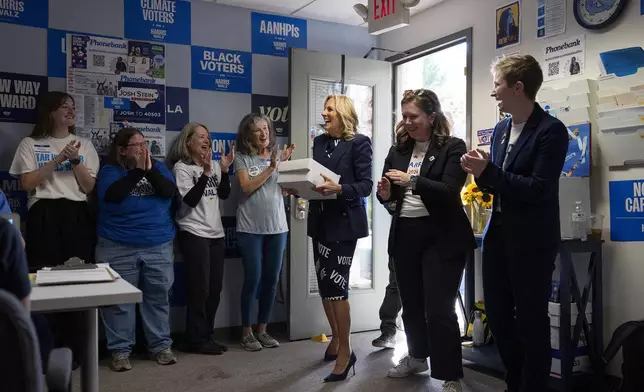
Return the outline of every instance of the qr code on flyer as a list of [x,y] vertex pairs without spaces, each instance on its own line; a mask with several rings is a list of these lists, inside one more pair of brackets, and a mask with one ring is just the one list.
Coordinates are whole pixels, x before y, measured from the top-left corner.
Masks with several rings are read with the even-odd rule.
[[92,58],[94,68],[95,67],[105,67],[105,55],[100,55],[94,54]]
[[557,61],[548,64],[548,76],[554,76],[559,74],[560,72],[560,63],[561,62]]

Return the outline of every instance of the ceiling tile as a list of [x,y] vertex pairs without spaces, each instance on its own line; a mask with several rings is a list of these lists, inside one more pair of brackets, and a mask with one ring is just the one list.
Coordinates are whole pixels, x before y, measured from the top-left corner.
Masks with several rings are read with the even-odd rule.
[[364,2],[361,0],[317,0],[294,14],[294,16],[344,24],[355,25],[360,25],[365,22],[356,13],[353,9],[353,5],[359,2]]
[[246,8],[260,11],[277,13],[286,15],[290,15],[294,11],[306,5],[312,1],[310,0],[219,0],[214,3],[219,4],[228,5]]

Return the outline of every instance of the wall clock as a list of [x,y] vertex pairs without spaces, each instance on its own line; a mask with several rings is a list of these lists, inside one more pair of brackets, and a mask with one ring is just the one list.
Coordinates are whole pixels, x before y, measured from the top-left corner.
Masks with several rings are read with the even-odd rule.
[[574,0],[573,7],[574,15],[576,20],[579,25],[587,29],[599,29],[604,28],[615,22],[619,17],[629,0]]

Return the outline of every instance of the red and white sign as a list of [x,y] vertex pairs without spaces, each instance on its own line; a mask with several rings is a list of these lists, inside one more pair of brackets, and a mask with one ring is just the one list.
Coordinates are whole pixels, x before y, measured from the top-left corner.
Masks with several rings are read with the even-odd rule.
[[400,0],[368,0],[368,23],[369,33],[373,35],[378,35],[410,24],[410,11],[401,4]]

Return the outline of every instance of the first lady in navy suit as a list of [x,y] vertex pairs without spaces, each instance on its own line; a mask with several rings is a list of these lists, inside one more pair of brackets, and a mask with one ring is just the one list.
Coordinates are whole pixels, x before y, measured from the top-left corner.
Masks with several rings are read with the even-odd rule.
[[322,114],[325,124],[325,133],[315,138],[313,146],[313,159],[340,176],[339,184],[324,176],[324,183],[316,187],[317,191],[324,195],[337,195],[334,199],[315,200],[310,202],[308,225],[308,236],[312,237],[320,293],[326,315],[332,330],[332,340],[323,357],[327,361],[336,361],[332,372],[324,381],[340,381],[346,379],[349,370],[355,365],[356,357],[350,346],[350,336],[351,324],[348,296],[350,267],[358,239],[369,236],[367,218],[364,198],[371,194],[373,185],[372,174],[372,144],[368,137],[357,133],[358,118],[352,100],[345,95],[331,95],[326,98]]

